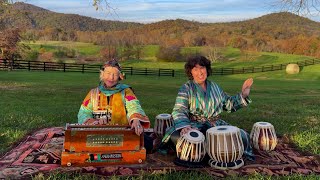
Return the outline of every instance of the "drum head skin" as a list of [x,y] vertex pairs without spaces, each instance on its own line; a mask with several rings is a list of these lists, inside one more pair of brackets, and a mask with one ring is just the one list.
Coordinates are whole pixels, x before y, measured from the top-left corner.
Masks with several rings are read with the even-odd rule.
[[214,132],[216,134],[222,134],[235,132],[239,131],[240,133],[240,129],[238,127],[232,126],[217,126],[215,127],[210,128],[206,131],[209,132]]
[[203,133],[198,130],[193,129],[187,132],[187,133],[183,135],[185,138],[191,142],[195,142],[193,143],[204,141],[205,139],[205,137]]
[[155,117],[158,119],[170,119],[171,118],[171,114],[160,114]]
[[271,123],[267,122],[256,122],[255,124],[260,126],[261,127],[269,127],[273,126]]

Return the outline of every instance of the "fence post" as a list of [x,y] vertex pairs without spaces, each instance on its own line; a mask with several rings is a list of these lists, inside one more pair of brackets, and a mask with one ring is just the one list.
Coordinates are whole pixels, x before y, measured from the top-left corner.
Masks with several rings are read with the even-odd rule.
[[161,70],[161,69],[159,68],[158,75],[160,78]]
[[242,74],[244,74],[244,68],[243,66],[243,70]]
[[65,73],[66,71],[66,63],[63,63],[63,69]]
[[28,71],[32,70],[31,69],[30,65],[30,61],[28,61]]
[[313,66],[315,63],[315,59],[313,59]]
[[174,77],[174,72],[175,72],[173,68],[172,70],[172,77]]
[[82,73],[84,73],[84,64],[82,64]]
[[12,63],[10,68],[11,68],[12,71],[14,68],[15,60],[13,58]]
[[145,68],[145,75],[147,75],[147,68]]
[[271,65],[272,69],[273,72],[274,70],[273,65]]
[[130,72],[132,76],[133,74],[133,67],[130,67]]
[[46,63],[45,61],[43,65],[44,71],[46,71]]
[[252,73],[254,73],[254,67],[252,67]]
[[234,74],[234,68],[232,68],[232,74]]

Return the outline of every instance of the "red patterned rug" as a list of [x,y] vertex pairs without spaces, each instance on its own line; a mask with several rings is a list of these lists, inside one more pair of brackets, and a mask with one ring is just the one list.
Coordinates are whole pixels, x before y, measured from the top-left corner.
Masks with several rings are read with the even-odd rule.
[[[92,167],[60,167],[61,152],[63,147],[64,135],[63,127],[55,127],[40,130],[25,138],[18,146],[7,153],[0,159],[0,179],[21,179],[30,178],[40,172],[46,174],[52,171],[67,172],[73,172],[92,173],[105,176],[110,176],[115,175],[119,176],[138,175],[143,171],[147,173],[162,173],[174,171],[192,170],[188,168],[178,166],[173,163],[175,155],[163,155],[159,153],[149,154],[146,163],[142,165],[118,166]],[[311,155],[303,155],[297,151],[285,142],[284,138],[279,138],[279,142],[275,150],[271,152],[256,151],[256,162],[246,161],[244,166],[236,170],[220,170],[209,167],[192,169],[210,174],[211,176],[224,177],[230,175],[248,175],[258,173],[268,175],[287,175],[295,173],[306,174],[312,174],[310,173],[320,174],[320,157]]]

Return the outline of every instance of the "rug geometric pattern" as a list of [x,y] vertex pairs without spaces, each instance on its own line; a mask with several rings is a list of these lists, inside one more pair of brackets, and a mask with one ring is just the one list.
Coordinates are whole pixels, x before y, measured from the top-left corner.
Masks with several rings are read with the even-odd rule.
[[[148,154],[146,163],[141,165],[114,166],[94,167],[60,167],[61,152],[63,147],[64,135],[64,131],[62,127],[54,127],[40,130],[26,137],[19,145],[8,152],[0,159],[0,179],[25,179],[35,175],[40,172],[45,174],[51,171],[70,172],[94,173],[99,175],[108,176],[116,175],[120,176],[137,175],[144,171],[144,173],[163,173],[173,171],[178,171],[191,170],[188,168],[178,166],[173,163],[175,156],[174,154],[169,155],[165,155],[158,153]],[[245,160],[245,165],[237,170],[220,170],[208,167],[192,169],[207,173],[213,176],[222,177],[230,175],[248,175],[258,173],[269,175],[287,175],[295,173],[304,174],[309,174],[311,173],[320,174],[320,157],[315,155],[303,155],[288,144],[286,142],[284,138],[278,138],[279,142],[275,150],[270,152],[259,151],[255,151],[256,159],[254,162]]]

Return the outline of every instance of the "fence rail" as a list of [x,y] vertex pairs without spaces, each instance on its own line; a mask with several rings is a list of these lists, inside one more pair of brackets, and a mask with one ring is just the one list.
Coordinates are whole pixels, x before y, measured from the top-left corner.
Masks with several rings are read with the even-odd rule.
[[[70,72],[93,73],[98,73],[102,66],[102,65],[79,64],[73,63],[64,63],[46,62],[34,61],[18,60],[14,60],[0,59],[0,70],[17,70],[40,71],[53,71]],[[230,68],[213,68],[212,74],[217,75],[224,75],[239,74],[252,73],[272,71],[282,70],[286,68],[289,63],[284,64],[269,65],[257,67]],[[185,76],[184,70],[165,69],[143,68],[123,67],[122,70],[126,75],[133,75],[156,76],[169,76],[173,77],[178,76]],[[300,67],[312,65],[316,64],[320,64],[320,59],[311,59],[309,60],[299,61],[294,63],[298,64]]]

